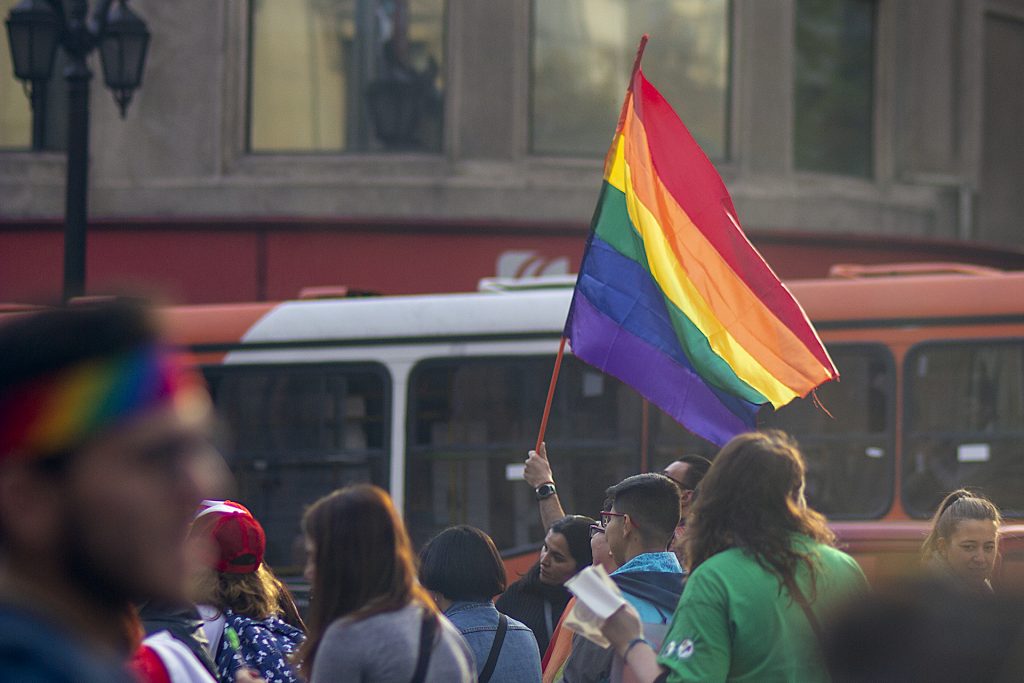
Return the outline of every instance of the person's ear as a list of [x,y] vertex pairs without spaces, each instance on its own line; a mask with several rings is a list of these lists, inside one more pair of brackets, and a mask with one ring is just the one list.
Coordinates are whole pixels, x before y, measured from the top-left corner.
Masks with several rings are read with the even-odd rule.
[[947,559],[949,546],[948,545],[948,540],[941,537],[937,539],[936,546],[936,551],[938,555],[944,559]]

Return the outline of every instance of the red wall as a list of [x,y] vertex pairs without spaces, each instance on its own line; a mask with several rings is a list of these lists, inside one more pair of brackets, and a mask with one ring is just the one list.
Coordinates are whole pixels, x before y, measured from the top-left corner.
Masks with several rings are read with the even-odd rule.
[[[434,222],[410,224],[393,221],[303,220],[285,219],[182,221],[141,219],[121,221],[94,220],[90,228],[87,263],[87,290],[92,293],[141,289],[183,303],[294,299],[303,287],[337,285],[389,294],[475,290],[479,279],[496,275],[498,256],[510,250],[532,252],[534,268],[565,258],[572,273],[577,269],[588,231],[585,225],[526,225],[489,222]],[[784,279],[824,277],[832,263],[882,263],[904,261],[959,261],[1012,269],[1024,269],[1024,252],[961,243],[853,236],[830,236],[754,231],[750,236],[777,273]],[[57,220],[0,221],[0,302],[54,301],[60,296],[63,258],[62,226]]]

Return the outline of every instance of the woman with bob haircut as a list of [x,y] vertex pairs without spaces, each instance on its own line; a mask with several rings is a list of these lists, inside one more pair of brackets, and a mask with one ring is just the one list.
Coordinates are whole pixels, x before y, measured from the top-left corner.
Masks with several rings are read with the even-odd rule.
[[555,628],[572,594],[564,587],[566,581],[591,564],[590,527],[597,524],[596,520],[580,515],[568,515],[552,524],[545,537],[538,561],[517,581],[509,586],[495,604],[498,611],[520,621],[532,630],[537,641],[540,655],[546,651]]
[[989,499],[965,489],[959,489],[947,495],[939,505],[932,519],[930,532],[921,549],[927,566],[938,576],[949,578],[952,584],[961,586],[972,592],[991,593],[992,587],[990,582],[998,551],[998,535],[1002,518],[998,509]]
[[430,541],[421,552],[420,581],[431,593],[442,612],[461,633],[474,653],[479,683],[538,683],[541,679],[540,659],[535,637],[527,626],[498,612],[490,600],[506,589],[506,572],[495,545],[489,536],[475,527],[463,525],[446,529]]
[[405,528],[386,492],[376,486],[360,484],[342,488],[316,501],[305,513],[302,523],[307,553],[306,576],[312,587],[308,637],[298,654],[301,672],[313,683],[341,681],[373,681],[377,683],[457,683],[475,680],[473,655],[457,630],[438,611],[428,592],[417,581],[412,547]]
[[804,497],[805,464],[795,442],[778,430],[742,434],[729,441],[715,458],[689,516],[686,554],[690,576],[658,655],[643,637],[637,612],[628,605],[613,614],[602,630],[639,681],[759,681],[824,682],[829,680],[820,651],[820,617],[835,606],[865,592],[868,584],[856,561],[833,547],[834,537],[823,516],[807,507]]

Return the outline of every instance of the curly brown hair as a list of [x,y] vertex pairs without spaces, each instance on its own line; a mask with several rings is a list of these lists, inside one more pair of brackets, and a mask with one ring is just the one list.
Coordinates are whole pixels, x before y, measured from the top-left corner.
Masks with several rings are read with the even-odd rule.
[[195,580],[193,588],[193,598],[196,603],[210,605],[222,610],[229,609],[235,613],[259,620],[264,620],[272,616],[280,616],[283,612],[282,606],[281,583],[262,563],[255,572],[242,574],[214,572],[205,572]]
[[695,503],[690,511],[687,527],[686,553],[688,568],[691,572],[715,554],[734,547],[742,549],[757,559],[760,564],[778,576],[781,583],[795,595],[797,565],[802,562],[810,572],[812,601],[815,593],[815,569],[812,557],[793,547],[792,534],[802,534],[821,543],[832,545],[836,539],[823,515],[807,507],[804,497],[805,464],[796,442],[783,432],[775,429],[737,435],[722,448],[703,480]]

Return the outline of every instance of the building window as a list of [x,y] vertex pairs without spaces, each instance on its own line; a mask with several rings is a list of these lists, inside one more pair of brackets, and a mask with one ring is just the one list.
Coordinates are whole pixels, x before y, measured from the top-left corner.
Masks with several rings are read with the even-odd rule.
[[876,6],[875,0],[796,0],[796,17],[794,157],[796,169],[865,177],[872,177],[874,53]]
[[713,159],[726,158],[728,147],[729,47],[729,2],[725,0],[653,0],[641,3],[622,0],[533,0],[531,110],[531,148],[534,153],[560,155],[600,157],[606,152],[619,112],[639,37],[654,27],[643,61],[645,74],[674,107],[703,149]]
[[358,152],[403,151],[436,152],[440,150],[443,114],[445,0],[296,0],[288,2],[250,0],[249,147],[252,152]]
[[[62,76],[66,60],[62,49],[58,48],[51,77],[45,86],[46,95],[43,104],[41,115],[43,123],[41,139],[33,141],[33,112],[29,96],[22,83],[15,78],[6,31],[0,28],[0,103],[0,150],[36,150],[59,151],[66,149],[67,84]],[[0,19],[4,19],[19,0],[0,0]]]

